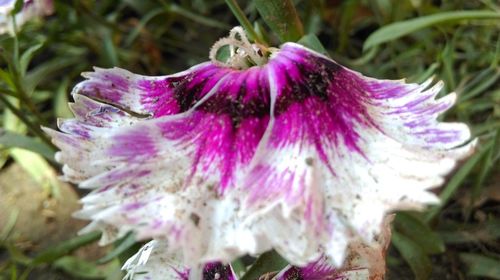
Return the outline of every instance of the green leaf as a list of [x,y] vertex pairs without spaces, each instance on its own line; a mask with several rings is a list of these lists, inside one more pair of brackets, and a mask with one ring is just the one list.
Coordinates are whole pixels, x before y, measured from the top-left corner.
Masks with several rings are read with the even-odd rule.
[[289,263],[280,256],[277,252],[273,250],[262,254],[244,275],[240,280],[250,280],[259,279],[259,277],[269,272],[274,272],[279,271],[285,267]]
[[309,48],[325,55],[328,56],[328,53],[322,44],[317,36],[313,34],[308,34],[304,36],[296,43],[298,43]]
[[495,167],[496,159],[496,154],[499,150],[498,148],[500,144],[500,129],[496,129],[495,135],[492,140],[492,144],[486,153],[483,159],[480,170],[477,175],[475,182],[472,188],[472,196],[471,207],[474,201],[480,196],[482,188],[487,179],[487,178],[491,171]]
[[231,266],[234,272],[237,277],[235,278],[239,279],[240,276],[244,275],[246,268],[242,260],[241,259],[237,259],[231,262]]
[[15,15],[21,11],[24,5],[24,0],[17,0],[15,3],[14,8],[11,13],[13,14],[11,15]]
[[402,256],[409,265],[413,272],[416,280],[428,280],[432,269],[432,265],[429,259],[421,247],[409,238],[395,231],[392,234],[392,243]]
[[401,212],[397,214],[394,224],[395,228],[399,233],[403,234],[415,242],[427,254],[436,254],[441,253],[445,251],[445,246],[440,236],[433,231],[426,223],[416,216],[407,213]]
[[119,64],[118,50],[113,40],[113,33],[108,30],[106,30],[103,34],[103,46],[102,44],[103,50],[104,60],[108,65],[109,66],[118,66]]
[[59,86],[58,85],[57,91],[53,99],[53,103],[54,113],[56,118],[72,118],[73,114],[69,108],[68,103],[69,103],[68,96],[69,78],[64,78],[66,79],[63,79]]
[[150,11],[142,17],[138,24],[137,25],[128,35],[125,40],[125,44],[124,45],[128,47],[131,46],[131,45],[140,34],[140,33],[145,27],[149,21],[153,19],[157,16],[165,12],[163,8],[157,8]]
[[[500,78],[500,69],[494,69],[489,68],[482,72],[490,74],[486,76],[479,76],[484,79],[476,79],[472,82],[463,90],[463,94],[459,95],[460,102],[463,102],[479,95],[489,88],[495,85]],[[469,86],[473,84],[473,87]]]
[[24,254],[19,248],[15,246],[11,243],[6,243],[5,246],[9,254],[10,259],[17,263],[25,265],[29,265],[32,261],[32,259]]
[[481,277],[486,277],[494,279],[500,279],[500,260],[492,258],[477,254],[465,253],[460,254],[460,258],[463,262],[467,264],[468,268],[467,274],[470,276]]
[[338,48],[338,52],[344,52],[348,45],[350,34],[350,29],[353,22],[353,18],[357,11],[361,0],[344,0],[340,8],[340,20],[339,29]]
[[491,19],[500,18],[500,13],[492,11],[481,10],[477,11],[472,10],[470,11],[455,11],[439,13],[399,22],[393,23],[382,27],[370,35],[365,42],[363,46],[363,50],[369,49],[377,45],[390,41],[409,34],[418,30],[435,25],[440,24],[465,20],[482,19]]
[[96,241],[100,238],[101,234],[100,232],[92,232],[90,233],[84,234],[71,239],[65,241],[51,248],[45,250],[40,253],[34,258],[33,263],[35,265],[46,263],[51,263],[75,250],[88,244],[92,243]]
[[11,73],[3,69],[0,69],[0,80],[6,83],[6,84],[9,88],[10,89],[14,89],[15,87],[14,81]]
[[20,72],[22,76],[24,76],[31,61],[33,57],[39,49],[43,47],[44,43],[43,42],[32,46],[25,51],[21,56],[20,61]]
[[82,62],[80,57],[60,57],[55,59],[51,60],[39,65],[35,68],[29,71],[26,76],[23,82],[25,86],[27,92],[32,92],[38,85],[41,82],[49,79],[54,75],[61,72],[65,67],[77,65]]
[[500,219],[493,219],[491,220],[485,221],[475,225],[470,226],[466,225],[465,229],[463,224],[456,225],[453,229],[442,230],[437,233],[441,236],[445,243],[450,244],[479,243],[495,243],[500,237]]
[[31,137],[16,133],[4,130],[0,128],[0,145],[7,148],[14,148],[12,147],[20,148],[34,152],[41,155],[50,161],[55,163],[54,158],[54,150],[46,144],[38,141]]
[[75,277],[86,279],[101,279],[106,277],[105,273],[101,270],[94,264],[80,259],[72,256],[66,256],[61,258],[54,262],[54,267],[62,270],[68,274]]
[[119,244],[110,252],[105,256],[98,260],[97,261],[98,264],[101,264],[106,263],[112,260],[128,250],[130,248],[136,244],[136,240],[134,234],[130,233],[116,243]]
[[229,29],[229,26],[225,23],[210,17],[206,17],[192,12],[189,10],[185,9],[178,5],[174,4],[171,4],[167,6],[168,11],[181,15],[195,22],[211,27],[223,29]]
[[293,2],[290,0],[254,0],[257,10],[270,29],[276,33],[282,42],[296,42],[304,35],[303,26],[299,18]]

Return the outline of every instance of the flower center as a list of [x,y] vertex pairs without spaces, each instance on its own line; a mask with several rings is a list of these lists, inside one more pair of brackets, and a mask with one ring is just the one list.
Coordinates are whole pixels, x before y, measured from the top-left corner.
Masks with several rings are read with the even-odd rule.
[[259,44],[252,44],[248,39],[245,32],[242,27],[237,26],[231,29],[229,36],[218,40],[212,47],[209,54],[210,60],[215,64],[224,67],[228,67],[236,69],[247,69],[250,67],[264,65],[268,60],[268,58],[273,49]]

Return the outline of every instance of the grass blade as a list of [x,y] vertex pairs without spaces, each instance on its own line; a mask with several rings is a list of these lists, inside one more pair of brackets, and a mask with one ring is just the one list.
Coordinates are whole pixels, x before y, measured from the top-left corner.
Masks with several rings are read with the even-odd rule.
[[462,253],[464,254],[460,254],[460,259],[468,265],[468,275],[478,277],[485,277],[493,279],[500,279],[500,260],[487,257],[483,255],[466,253]]
[[365,42],[363,46],[363,50],[367,50],[375,46],[398,38],[404,36],[421,29],[435,25],[465,20],[482,19],[496,19],[500,18],[500,13],[492,11],[452,11],[450,12],[444,12],[399,22],[390,24],[379,29],[370,35]]
[[420,280],[428,279],[432,269],[432,265],[429,259],[425,253],[420,246],[407,237],[397,232],[393,232],[392,237],[392,243],[400,253],[405,260],[409,265],[415,275],[415,279]]

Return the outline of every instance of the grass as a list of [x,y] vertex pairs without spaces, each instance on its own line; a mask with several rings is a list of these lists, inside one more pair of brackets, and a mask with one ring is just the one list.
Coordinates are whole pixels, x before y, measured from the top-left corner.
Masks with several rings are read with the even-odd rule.
[[[444,203],[421,213],[399,213],[394,224],[394,238],[387,259],[389,266],[388,279],[500,279],[500,175],[500,18],[500,6],[493,0],[454,1],[450,0],[432,1],[350,0],[340,1],[295,1],[306,37],[305,42],[322,47],[336,60],[367,75],[379,78],[406,78],[413,82],[420,82],[432,76],[445,82],[443,93],[455,91],[459,97],[456,106],[445,115],[444,120],[465,122],[471,126],[474,135],[479,141],[476,154],[464,161],[439,192]],[[137,73],[151,75],[177,72],[207,59],[210,46],[231,27],[238,24],[224,1],[193,0],[95,1],[55,1],[56,13],[45,20],[28,23],[15,37],[0,35],[0,95],[2,127],[0,131],[0,165],[4,170],[15,163],[23,166],[50,198],[57,195],[59,186],[53,170],[61,170],[52,160],[55,149],[39,129],[40,125],[54,126],[57,117],[71,117],[67,104],[71,88],[81,79],[80,74],[93,66],[106,67],[119,66]],[[44,250],[21,250],[19,243],[12,239],[17,212],[12,210],[7,222],[0,229],[0,279],[26,279],[46,272],[54,279],[119,279],[119,266],[136,245],[131,237],[124,237],[100,262],[70,253],[96,241],[96,235],[87,235],[59,242]],[[272,45],[279,45],[279,36],[273,35],[259,15],[254,0],[242,8],[260,35]]]

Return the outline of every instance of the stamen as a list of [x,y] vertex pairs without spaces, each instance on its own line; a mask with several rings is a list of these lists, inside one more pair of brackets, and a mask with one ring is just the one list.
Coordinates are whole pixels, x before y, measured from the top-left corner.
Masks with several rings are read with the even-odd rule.
[[[228,37],[222,38],[215,43],[210,50],[209,57],[212,62],[217,65],[223,67],[227,67],[239,69],[245,69],[252,65],[263,65],[268,61],[266,56],[267,50],[264,46],[250,43],[243,28],[238,26],[231,29]],[[221,61],[217,59],[217,55],[224,46],[229,46],[230,57],[226,61]]]

